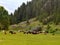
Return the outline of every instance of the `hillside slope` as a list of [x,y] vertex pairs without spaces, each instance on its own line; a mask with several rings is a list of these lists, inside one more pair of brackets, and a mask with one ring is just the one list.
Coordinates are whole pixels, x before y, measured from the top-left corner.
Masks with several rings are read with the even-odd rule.
[[[19,23],[24,21],[28,21],[29,19],[36,17],[41,22],[45,24],[50,23],[50,22],[54,22],[56,24],[60,23],[60,20],[59,20],[60,19],[60,0],[32,0],[33,1],[27,2],[27,4],[24,3],[20,7],[18,7],[19,8],[14,11],[14,16],[12,16],[12,14],[11,14],[11,24],[16,24],[16,23]],[[49,17],[49,19],[46,19],[47,18]],[[47,20],[45,21],[45,19]],[[44,21],[43,21],[44,20]]]

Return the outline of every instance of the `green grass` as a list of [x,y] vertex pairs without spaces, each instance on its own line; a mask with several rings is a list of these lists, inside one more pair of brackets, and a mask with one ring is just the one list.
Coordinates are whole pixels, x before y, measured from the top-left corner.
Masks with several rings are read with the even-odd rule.
[[[57,31],[55,35],[49,34],[46,35],[42,34],[34,35],[30,34],[26,34],[18,33],[14,35],[9,34],[9,33],[6,35],[5,35],[1,33],[0,34],[0,45],[60,45],[60,29],[60,25],[50,24],[51,28],[51,30],[55,30],[57,28],[59,31]],[[44,25],[38,21],[36,21],[30,20],[30,25],[27,26],[26,23],[22,23],[24,24],[20,23],[16,25],[18,26],[15,28],[14,29],[11,25],[10,28],[10,30],[15,30],[13,29],[18,30],[30,30],[29,27],[32,27],[33,28],[39,25],[40,23],[40,26],[43,26],[43,30],[45,30],[47,27],[47,25]],[[27,28],[22,28],[19,26],[25,27]]]
[[31,34],[24,34],[20,33],[14,34],[13,35],[9,34],[9,33],[5,35],[6,34],[0,33],[0,45],[60,45],[60,34],[53,35],[51,34],[43,35],[45,34],[39,34],[35,35]]

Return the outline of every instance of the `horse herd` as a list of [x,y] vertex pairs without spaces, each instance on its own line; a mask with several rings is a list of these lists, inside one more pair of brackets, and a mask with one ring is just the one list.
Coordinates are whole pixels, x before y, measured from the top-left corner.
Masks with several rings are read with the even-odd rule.
[[[21,33],[22,31],[24,35],[25,34],[36,34],[43,33],[42,31],[42,27],[38,27],[34,28],[30,30],[25,31],[21,30],[17,31]],[[18,33],[12,30],[10,30],[9,33],[11,34],[15,34]],[[3,33],[7,34],[6,31]],[[47,33],[47,32],[43,32],[45,33]]]

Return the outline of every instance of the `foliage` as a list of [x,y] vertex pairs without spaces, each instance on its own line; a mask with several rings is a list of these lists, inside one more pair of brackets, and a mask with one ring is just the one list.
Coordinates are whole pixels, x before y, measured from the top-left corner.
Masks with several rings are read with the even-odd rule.
[[38,20],[44,24],[48,24],[50,22],[54,22],[55,24],[59,24],[60,20],[59,21],[60,17],[60,5],[59,7],[60,3],[60,0],[33,0],[29,2],[26,3],[28,4],[22,3],[23,4],[19,7],[17,7],[19,8],[15,10],[13,16],[12,15],[10,16],[14,18],[11,18],[11,20],[13,23],[11,24],[19,23],[23,21],[27,21],[32,18],[36,17],[37,19]]
[[8,30],[9,22],[10,24],[9,20],[8,11],[6,11],[1,5],[0,8],[0,30]]

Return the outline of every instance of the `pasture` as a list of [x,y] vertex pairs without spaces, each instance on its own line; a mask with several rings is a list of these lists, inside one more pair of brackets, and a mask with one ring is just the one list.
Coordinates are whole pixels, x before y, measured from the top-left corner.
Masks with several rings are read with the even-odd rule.
[[0,33],[0,45],[60,45],[60,34],[54,34],[56,35],[48,34],[47,35],[41,34],[35,34],[37,35],[29,34],[18,33],[16,34],[8,34],[10,33],[6,34],[6,35],[1,32]]

